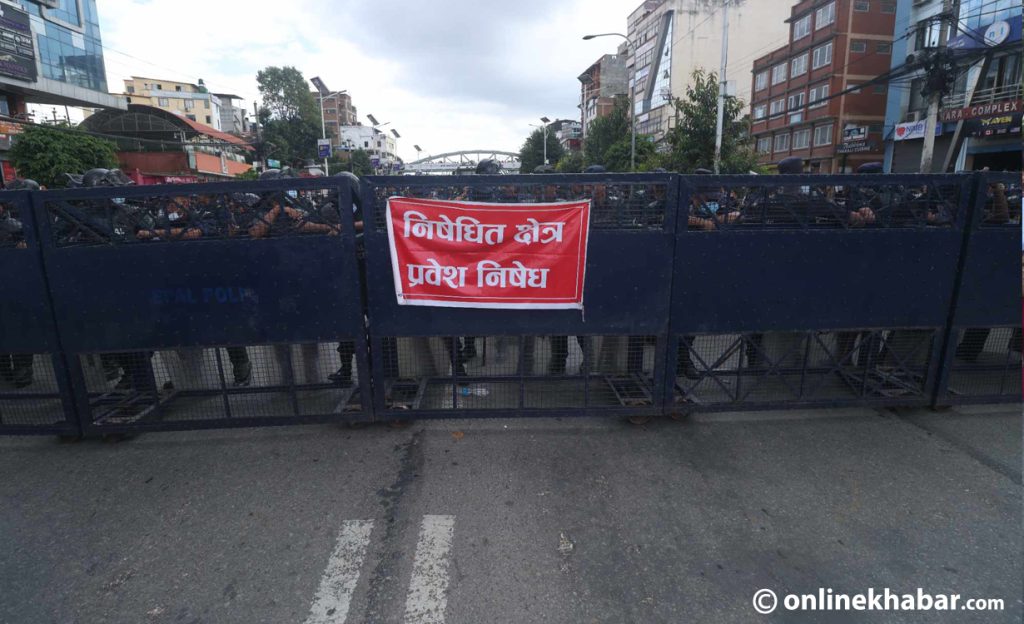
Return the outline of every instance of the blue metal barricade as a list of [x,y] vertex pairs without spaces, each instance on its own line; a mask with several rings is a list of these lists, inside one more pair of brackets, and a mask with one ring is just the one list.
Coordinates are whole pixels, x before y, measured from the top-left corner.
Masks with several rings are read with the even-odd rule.
[[75,401],[86,433],[286,424],[302,422],[369,419],[369,383],[350,188],[344,178],[199,185],[97,188],[37,193],[33,198],[45,265],[62,343],[75,389]]
[[[664,356],[672,275],[677,177],[668,174],[518,175],[514,176],[377,177],[364,180],[370,343],[375,384],[374,411],[382,418],[474,416],[616,414],[649,415],[663,412]],[[385,219],[387,198],[391,196],[422,197],[508,203],[589,199],[593,200],[583,310],[491,310],[402,306],[397,304]]]
[[0,281],[0,434],[43,433],[75,436],[80,433],[67,372],[60,348],[33,216],[28,191],[8,191],[0,193],[0,265],[4,273]]
[[936,399],[936,404],[947,405],[960,403],[1015,402],[1021,401],[1021,266],[1018,262],[1018,245],[1021,235],[1021,178],[1019,173],[978,174],[969,229],[965,238],[965,250],[957,276],[957,293],[953,303],[943,367]]
[[856,405],[926,405],[935,389],[941,348],[971,197],[971,176],[689,176],[682,178],[673,292],[669,368],[674,379],[668,398],[674,411],[723,410]]

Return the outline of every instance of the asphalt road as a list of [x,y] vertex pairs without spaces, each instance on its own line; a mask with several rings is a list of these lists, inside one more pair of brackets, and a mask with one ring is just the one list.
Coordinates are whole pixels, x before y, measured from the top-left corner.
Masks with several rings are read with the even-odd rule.
[[[1021,407],[1017,405],[933,413],[850,410],[714,416],[636,426],[606,419],[453,421],[421,422],[401,431],[379,426],[353,430],[341,426],[154,434],[123,442],[62,443],[52,439],[0,439],[0,622],[250,623],[259,622],[559,623],[592,622],[1021,622],[1024,585],[1022,558]],[[1004,611],[903,613],[755,613],[751,600],[758,588],[779,593],[859,592],[886,587],[896,593],[923,591],[1005,600]]]

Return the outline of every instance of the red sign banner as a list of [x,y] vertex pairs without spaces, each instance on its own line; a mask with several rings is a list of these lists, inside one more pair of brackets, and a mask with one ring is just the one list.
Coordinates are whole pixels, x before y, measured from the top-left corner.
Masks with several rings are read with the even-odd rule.
[[510,309],[582,309],[590,215],[590,201],[523,204],[499,204],[392,197],[388,201],[386,216],[397,300],[400,305]]

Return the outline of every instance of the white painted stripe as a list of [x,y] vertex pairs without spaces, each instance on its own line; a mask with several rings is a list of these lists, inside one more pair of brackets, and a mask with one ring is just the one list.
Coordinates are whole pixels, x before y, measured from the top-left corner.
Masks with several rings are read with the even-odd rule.
[[336,546],[331,555],[305,624],[342,624],[346,621],[352,596],[357,583],[370,539],[373,526],[373,520],[349,520],[344,523],[339,534]]
[[447,601],[447,591],[449,582],[448,567],[448,556],[452,545],[455,517],[448,515],[426,515],[423,519],[413,565],[412,576],[406,603],[405,624],[443,624]]

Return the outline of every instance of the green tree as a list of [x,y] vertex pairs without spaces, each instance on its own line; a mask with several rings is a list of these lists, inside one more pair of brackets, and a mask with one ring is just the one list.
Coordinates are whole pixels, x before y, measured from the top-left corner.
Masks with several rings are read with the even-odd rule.
[[[544,129],[538,128],[531,133],[522,146],[520,151],[521,173],[532,173],[534,169],[544,163]],[[564,151],[556,136],[554,131],[549,128],[547,132],[547,157],[549,163],[556,163],[562,158]]]
[[247,171],[236,175],[235,174],[235,179],[240,181],[244,181],[259,180],[259,173],[255,169],[251,169]]
[[[717,74],[698,69],[693,74],[693,84],[687,88],[685,97],[675,99],[674,104],[679,123],[665,136],[670,149],[662,158],[663,166],[670,170],[687,173],[697,168],[712,169],[714,160],[719,86]],[[720,173],[744,173],[757,168],[757,158],[749,139],[749,119],[744,116],[745,103],[737,98],[726,97]]]
[[582,152],[578,151],[571,151],[564,154],[562,158],[558,162],[555,170],[559,173],[581,173],[586,166]]
[[263,104],[259,111],[259,120],[262,127],[264,157],[270,157],[289,163],[300,160],[317,157],[316,142],[322,135],[321,119],[319,105],[301,72],[293,67],[267,67],[257,73],[257,82]]
[[628,144],[630,140],[629,111],[629,100],[624,96],[618,96],[612,111],[607,115],[598,118],[591,122],[587,130],[587,135],[584,141],[584,156],[586,165],[601,165],[608,167],[606,160],[607,151],[614,145],[624,141]]
[[82,173],[93,168],[113,168],[118,166],[114,143],[90,135],[79,130],[39,126],[26,126],[22,134],[17,135],[15,143],[9,153],[10,159],[21,177],[32,179],[48,187],[61,187],[65,185],[65,173]]

